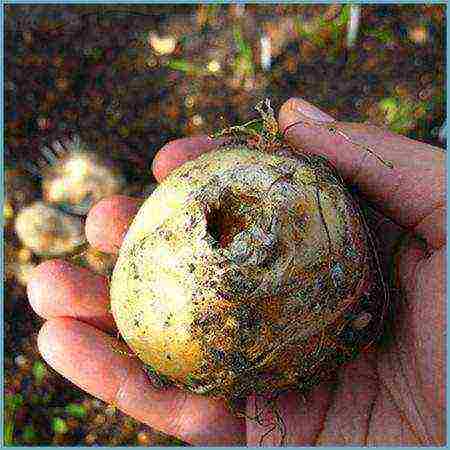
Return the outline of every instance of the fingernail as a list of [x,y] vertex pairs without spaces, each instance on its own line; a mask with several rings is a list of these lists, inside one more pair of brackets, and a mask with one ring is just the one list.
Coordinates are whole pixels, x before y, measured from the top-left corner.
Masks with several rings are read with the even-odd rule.
[[326,122],[331,122],[336,120],[331,116],[309,103],[302,99],[298,98],[293,98],[289,100],[290,104],[290,108],[291,112],[297,115],[299,114],[310,119],[315,121]]

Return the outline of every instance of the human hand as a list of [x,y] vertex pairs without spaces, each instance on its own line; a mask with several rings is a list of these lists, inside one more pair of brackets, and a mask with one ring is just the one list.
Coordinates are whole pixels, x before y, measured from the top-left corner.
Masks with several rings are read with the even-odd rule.
[[[294,392],[283,394],[277,402],[287,429],[286,445],[368,445],[393,444],[438,445],[444,443],[445,430],[444,343],[445,311],[444,283],[445,233],[445,156],[439,149],[364,125],[340,124],[340,128],[357,141],[368,144],[384,158],[393,162],[395,167],[392,171],[338,135],[330,136],[327,131],[300,124],[289,129],[286,137],[297,147],[327,156],[338,168],[348,183],[357,184],[361,193],[384,213],[375,225],[382,244],[384,262],[390,262],[392,245],[408,230],[427,241],[425,249],[416,238],[411,238],[395,259],[398,280],[407,297],[396,323],[396,335],[392,344],[376,353],[365,354],[339,371],[337,382],[321,384],[304,399]],[[153,387],[136,360],[114,351],[117,341],[109,335],[115,333],[114,322],[108,310],[109,299],[106,279],[60,260],[42,263],[36,270],[28,287],[30,301],[36,311],[47,320],[40,333],[38,342],[41,353],[51,366],[85,390],[155,428],[197,445],[257,445],[267,429],[250,420],[246,422],[230,413],[221,401],[197,396],[171,388],[160,390]],[[102,251],[116,252],[132,218],[141,204],[137,200],[119,196],[102,201],[93,208],[87,219],[86,232],[90,243]],[[215,144],[205,138],[191,138],[171,142],[155,158],[153,169],[159,182],[176,166],[212,148]],[[309,120],[304,116],[298,116],[298,110],[313,109],[304,102],[292,99],[282,107],[279,120],[282,128],[300,120]],[[280,435],[275,431],[264,439],[264,444],[279,445]],[[247,414],[253,416],[256,397],[247,400]],[[272,421],[271,417],[265,417],[268,426]],[[385,218],[393,218],[401,227]]]
[[[174,436],[195,445],[242,445],[245,441],[245,423],[233,415],[222,401],[191,394],[172,387],[161,389],[154,386],[142,369],[142,364],[130,354],[130,350],[116,339],[117,330],[109,306],[109,290],[107,278],[62,260],[56,259],[44,262],[35,269],[27,287],[29,300],[34,310],[46,320],[38,335],[38,347],[43,357],[51,367],[81,388],[153,428]],[[103,252],[114,254],[118,252],[127,229],[141,204],[140,200],[122,196],[114,196],[99,202],[90,212],[86,221],[86,236],[91,245]],[[184,140],[175,146],[174,152],[186,150],[191,155],[197,145],[205,151],[213,144],[205,137],[200,139]]]
[[[306,445],[443,445],[445,441],[445,379],[445,259],[446,231],[445,218],[445,153],[439,149],[371,126],[360,124],[341,123],[336,126],[354,141],[367,145],[384,160],[393,162],[394,168],[390,169],[369,153],[353,145],[340,134],[331,134],[324,128],[305,125],[304,122],[318,121],[329,122],[334,120],[302,100],[292,98],[281,107],[279,119],[281,130],[297,122],[302,122],[287,129],[286,139],[292,144],[303,151],[324,155],[334,164],[348,185],[356,186],[363,200],[369,202],[375,209],[368,219],[379,243],[383,266],[395,271],[396,292],[391,300],[395,308],[392,342],[379,347],[376,352],[365,354],[339,371],[336,384],[332,388],[325,385],[318,387],[316,395],[321,397],[309,407],[314,413],[313,420],[307,406],[293,407],[299,403],[294,394],[288,394],[281,402],[288,431],[287,444]],[[246,436],[256,442],[256,437]]]

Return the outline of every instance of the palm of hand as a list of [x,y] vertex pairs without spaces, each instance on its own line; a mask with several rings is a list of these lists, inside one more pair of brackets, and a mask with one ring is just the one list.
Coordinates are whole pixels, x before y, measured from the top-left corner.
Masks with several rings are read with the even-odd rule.
[[[335,383],[318,387],[305,402],[297,395],[289,393],[279,401],[287,431],[284,442],[288,445],[437,445],[445,441],[445,393],[436,386],[444,386],[444,355],[434,355],[438,365],[430,364],[428,354],[436,344],[432,339],[444,339],[444,321],[442,317],[444,301],[444,281],[441,269],[444,263],[445,253],[444,248],[425,256],[422,246],[416,240],[405,245],[396,259],[398,281],[402,287],[409,286],[397,310],[385,343],[374,353],[365,354],[339,371]],[[385,260],[392,258],[392,244],[405,232],[389,221],[382,218],[378,230]],[[253,432],[249,435],[252,444],[258,444],[258,438],[268,429],[250,423],[247,429]],[[278,432],[264,438],[264,445],[278,445],[282,437]],[[432,292],[434,305],[426,304]],[[266,422],[267,427],[274,420],[271,416]],[[399,292],[392,300],[399,302]],[[254,401],[249,411],[255,413]]]
[[[398,285],[405,295],[394,326],[394,339],[376,353],[368,353],[339,371],[336,383],[320,385],[304,399],[291,391],[278,399],[278,407],[286,427],[285,443],[293,445],[397,444],[434,445],[444,442],[444,422],[445,412],[443,335],[444,331],[444,226],[435,223],[442,215],[434,192],[421,198],[423,205],[433,205],[416,220],[401,216],[399,223],[415,223],[414,231],[425,238],[433,252],[428,255],[418,240],[410,239],[395,256]],[[257,445],[268,428],[236,417],[218,400],[200,397],[169,388],[163,391],[154,388],[144,374],[138,362],[113,350],[117,343],[106,333],[114,333],[114,322],[108,310],[109,303],[107,282],[104,278],[61,261],[49,261],[38,267],[28,287],[30,301],[35,310],[48,321],[42,328],[39,338],[40,350],[47,362],[70,380],[95,396],[114,404],[128,414],[164,432],[175,435],[192,444],[225,445]],[[92,245],[103,251],[115,253],[132,218],[139,207],[139,201],[119,196],[99,202],[87,219],[87,235]],[[153,171],[159,179],[187,158],[192,158],[215,145],[204,138],[193,138],[169,143],[156,158]],[[405,230],[382,218],[376,226],[386,264],[391,263],[393,244]],[[348,143],[326,141],[330,138],[316,134],[309,136],[303,129],[299,140],[295,126],[290,140],[304,148],[348,148]],[[351,180],[356,182],[355,171],[339,155],[338,168],[345,174],[352,173]],[[264,444],[280,444],[280,435],[276,431],[264,438]],[[291,106],[289,102],[282,109],[281,123],[288,121]],[[256,398],[247,400],[247,414],[253,417]],[[366,181],[366,161],[362,158],[357,167]],[[406,139],[405,147],[420,144]],[[443,166],[439,160],[438,175],[442,176]],[[272,417],[265,417],[267,427],[273,422]],[[327,155],[332,160],[337,158],[328,151]]]

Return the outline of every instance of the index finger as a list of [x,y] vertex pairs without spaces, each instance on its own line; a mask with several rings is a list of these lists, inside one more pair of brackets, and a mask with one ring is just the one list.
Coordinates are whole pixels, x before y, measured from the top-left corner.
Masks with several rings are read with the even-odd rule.
[[186,138],[181,138],[170,142],[161,148],[156,155],[153,161],[152,167],[153,173],[158,182],[163,181],[170,173],[172,171],[186,162],[192,160],[205,153],[217,147],[223,141],[219,139],[212,139],[205,135]]
[[[86,222],[86,237],[91,245],[102,252],[116,254],[118,253],[124,237],[134,217],[142,204],[142,200],[120,195],[115,195],[99,201],[89,212]],[[207,136],[198,136],[189,138],[179,139],[168,143],[158,152],[153,161],[153,170],[155,178],[160,182],[169,175],[171,171],[185,162],[196,158],[201,154],[211,150],[220,144],[221,140],[211,139]]]
[[[348,183],[357,185],[361,193],[369,200],[376,203],[377,207],[399,224],[424,238],[433,248],[438,248],[445,244],[446,229],[445,218],[446,154],[440,149],[366,124],[327,122],[342,133],[330,133],[326,122],[316,122],[302,112],[313,108],[301,99],[292,98],[281,107],[279,118],[280,125],[283,130],[289,128],[286,132],[286,138],[295,146],[310,152],[326,156],[336,167]],[[394,168],[389,168],[363,147],[367,146],[384,160],[392,163]],[[352,143],[343,135],[350,137]],[[362,144],[359,148],[354,142]]]
[[41,354],[50,366],[65,377],[84,390],[108,403],[112,404],[125,413],[161,431],[178,437],[194,445],[239,445],[244,441],[245,425],[242,420],[235,417],[222,400],[197,395],[169,386],[164,389],[156,388],[142,369],[142,365],[134,356],[127,356],[126,348],[115,339],[92,326],[67,317],[50,319],[42,326],[38,339],[38,344]]

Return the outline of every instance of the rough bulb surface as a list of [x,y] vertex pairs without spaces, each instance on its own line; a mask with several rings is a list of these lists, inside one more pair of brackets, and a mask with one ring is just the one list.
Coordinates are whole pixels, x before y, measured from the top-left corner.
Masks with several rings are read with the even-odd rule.
[[122,336],[142,361],[156,373],[194,392],[225,397],[238,397],[253,392],[266,393],[293,387],[305,389],[370,342],[379,329],[384,309],[371,294],[374,280],[373,252],[359,209],[334,169],[321,158],[284,152],[272,154],[252,149],[242,143],[219,148],[185,164],[176,170],[157,188],[140,209],[125,238],[111,281],[112,311]]

